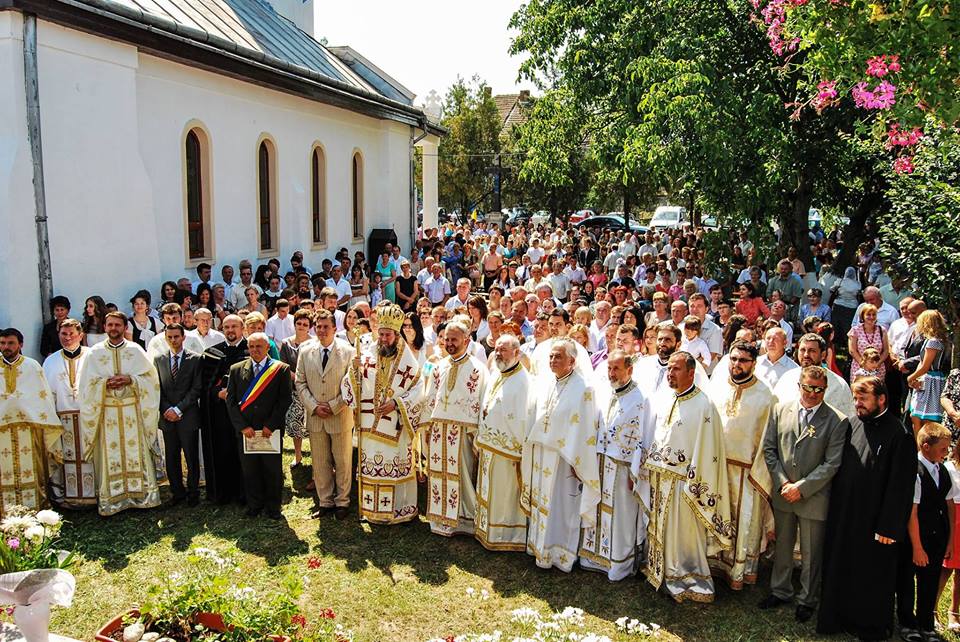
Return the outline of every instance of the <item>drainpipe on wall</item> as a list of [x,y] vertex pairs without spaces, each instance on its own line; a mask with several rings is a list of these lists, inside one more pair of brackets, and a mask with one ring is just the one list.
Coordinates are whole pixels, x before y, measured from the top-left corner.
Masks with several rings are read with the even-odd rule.
[[51,320],[50,301],[53,295],[53,283],[49,244],[43,167],[39,94],[37,45],[37,20],[35,14],[23,13],[23,24],[24,87],[25,91],[27,130],[31,153],[35,208],[35,222],[39,262],[38,266],[39,274],[42,314],[44,325]]
[[415,127],[411,126],[409,154],[409,176],[410,220],[410,239],[409,252],[412,252],[416,244],[417,219],[416,204],[415,165],[415,147],[418,142],[427,136],[427,123],[425,118],[422,124],[423,133],[419,136],[415,136]]

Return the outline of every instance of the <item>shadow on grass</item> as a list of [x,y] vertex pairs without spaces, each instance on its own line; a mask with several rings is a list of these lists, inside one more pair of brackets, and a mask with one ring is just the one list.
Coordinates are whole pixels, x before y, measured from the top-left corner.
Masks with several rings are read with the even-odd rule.
[[[146,510],[129,510],[109,518],[100,517],[95,510],[65,511],[65,517],[73,527],[64,530],[64,542],[67,548],[81,554],[87,559],[101,562],[105,570],[113,572],[126,568],[133,556],[166,537],[173,537],[172,548],[184,552],[198,535],[211,534],[234,542],[239,550],[262,558],[271,566],[282,564],[289,558],[305,554],[309,550],[307,545],[290,526],[286,520],[274,521],[264,517],[248,518],[244,515],[245,507],[235,504],[223,506],[202,502],[199,506],[191,507],[181,504],[174,507],[162,506]],[[287,486],[284,490],[283,504],[291,501],[291,491]],[[164,489],[162,493],[165,503],[169,497]]]

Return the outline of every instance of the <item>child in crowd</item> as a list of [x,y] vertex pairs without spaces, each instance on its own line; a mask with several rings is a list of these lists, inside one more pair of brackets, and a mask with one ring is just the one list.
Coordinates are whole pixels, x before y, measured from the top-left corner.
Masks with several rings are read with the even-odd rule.
[[[945,588],[952,575],[953,583],[947,630],[955,632],[960,631],[960,554],[955,554],[944,560],[940,583],[940,592]],[[954,446],[950,456],[944,466],[949,473],[952,486],[960,489],[960,440]],[[960,509],[954,506],[954,519],[951,539],[952,543],[951,550],[960,552],[960,526],[956,520],[960,519]],[[955,505],[960,503],[960,495],[953,500]]]
[[705,367],[709,367],[712,359],[709,347],[705,341],[700,336],[702,324],[699,318],[693,315],[689,315],[684,318],[683,325],[684,338],[682,339],[680,349],[689,353]]
[[[919,448],[913,507],[908,525],[909,542],[901,544],[897,575],[897,614],[901,628],[900,637],[906,642],[927,642],[941,639],[935,630],[934,621],[943,561],[951,559],[952,529],[955,518],[955,500],[960,498],[960,489],[952,483],[951,476],[942,464],[950,449],[951,433],[941,423],[929,422],[922,427],[918,434]],[[916,606],[914,610],[914,580],[915,584]]]
[[883,374],[881,371],[881,356],[878,349],[872,346],[867,348],[862,352],[863,362],[861,370],[857,378],[874,376],[883,379]]

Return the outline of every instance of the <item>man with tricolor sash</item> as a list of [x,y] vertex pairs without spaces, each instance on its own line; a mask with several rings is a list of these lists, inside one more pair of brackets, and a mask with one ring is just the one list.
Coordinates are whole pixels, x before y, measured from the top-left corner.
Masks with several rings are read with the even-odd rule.
[[245,451],[245,444],[252,445],[257,437],[269,440],[278,432],[281,446],[286,413],[292,398],[292,380],[286,364],[269,356],[270,340],[263,332],[256,332],[246,338],[250,358],[231,366],[227,390],[227,410],[235,430],[240,433],[239,444],[240,462],[245,485],[248,517],[256,517],[262,512],[272,520],[283,519],[280,509],[283,483],[282,459],[282,447],[273,452],[268,450],[253,452],[253,448]]

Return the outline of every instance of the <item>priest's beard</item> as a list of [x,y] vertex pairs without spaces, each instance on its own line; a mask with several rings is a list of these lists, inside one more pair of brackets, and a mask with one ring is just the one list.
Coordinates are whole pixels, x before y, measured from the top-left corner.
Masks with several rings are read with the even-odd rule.
[[517,363],[514,361],[509,361],[498,358],[500,357],[495,357],[495,364],[497,368],[501,373],[513,367]]
[[389,358],[393,357],[397,354],[398,350],[397,344],[395,343],[392,345],[385,345],[381,343],[378,346],[378,356],[385,358]]
[[730,376],[734,383],[741,384],[747,382],[753,376],[753,372],[746,372],[738,376]]

